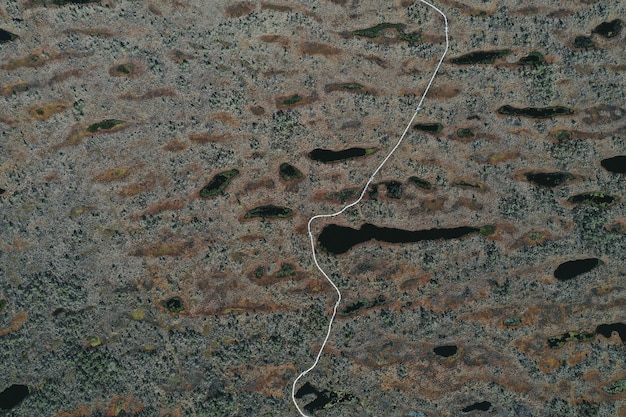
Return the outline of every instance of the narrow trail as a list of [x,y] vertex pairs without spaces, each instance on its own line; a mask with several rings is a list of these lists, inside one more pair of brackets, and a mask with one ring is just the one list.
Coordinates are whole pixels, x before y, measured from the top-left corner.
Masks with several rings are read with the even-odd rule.
[[445,41],[445,48],[436,66],[413,114],[396,144],[373,172],[364,186],[358,198],[338,211],[333,213],[316,215],[310,218],[307,225],[311,248],[313,261],[318,269],[324,277],[333,287],[337,294],[337,300],[334,305],[333,312],[328,325],[326,335],[317,354],[315,361],[310,367],[299,374],[292,384],[292,400],[300,415],[304,417],[309,417],[300,407],[297,402],[295,397],[297,384],[301,379],[316,367],[319,361],[330,336],[337,311],[342,299],[341,291],[319,264],[315,247],[315,242],[311,227],[313,222],[318,219],[335,217],[340,215],[350,208],[361,202],[369,186],[377,174],[391,157],[403,141],[414,120],[421,109],[426,96],[448,51],[449,47],[448,23],[447,16],[438,8],[432,4],[424,0],[419,1],[437,12],[442,16],[444,21]]

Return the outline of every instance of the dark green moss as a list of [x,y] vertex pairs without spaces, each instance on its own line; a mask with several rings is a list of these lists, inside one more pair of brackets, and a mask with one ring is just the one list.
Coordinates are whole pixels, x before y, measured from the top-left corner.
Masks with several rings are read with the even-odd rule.
[[134,64],[126,63],[128,64],[122,64],[115,67],[115,71],[119,74],[133,74],[135,70],[135,68]]
[[573,44],[575,48],[586,49],[593,48],[596,46],[595,45],[592,40],[591,37],[585,36],[577,36],[574,40]]
[[479,233],[484,236],[487,236],[492,235],[496,232],[497,228],[495,225],[484,225],[486,226],[481,226],[479,229]]
[[2,313],[8,304],[8,301],[5,299],[0,299],[0,313]]
[[518,316],[508,316],[510,317],[506,317],[503,321],[503,324],[508,327],[514,327],[519,326],[522,322],[522,318]]
[[432,184],[428,181],[416,176],[412,176],[407,180],[412,183],[419,187],[424,189],[429,190],[432,188]]
[[619,35],[623,27],[623,23],[621,19],[616,19],[609,22],[603,22],[594,28],[592,32],[600,35],[606,38],[611,38],[615,37]]
[[287,207],[282,207],[271,205],[267,205],[265,206],[260,206],[252,209],[247,212],[244,217],[245,219],[258,218],[288,218],[292,216],[292,210]]
[[588,193],[584,193],[572,196],[567,201],[574,204],[582,204],[594,206],[599,207],[608,207],[614,204],[619,201],[618,197],[599,192],[592,192]]
[[570,140],[573,136],[571,131],[565,130],[562,129],[555,132],[554,131],[553,137],[559,142],[564,142]]
[[126,122],[121,120],[111,119],[107,119],[100,122],[92,124],[87,127],[87,131],[91,133],[95,133],[104,130],[109,130],[114,128],[117,126],[125,124]]
[[282,278],[291,276],[296,275],[296,271],[294,266],[288,263],[283,263],[280,270],[276,273],[276,277],[278,278]]
[[557,116],[570,115],[574,113],[572,109],[562,106],[556,106],[540,108],[531,107],[523,108],[516,108],[510,105],[506,105],[499,108],[497,112],[502,115],[511,116],[517,116],[541,119],[546,118],[551,118]]
[[401,23],[382,23],[375,26],[369,28],[356,30],[351,33],[355,36],[360,36],[370,38],[374,38],[378,37],[381,31],[391,28],[395,29],[399,31],[403,30],[405,25]]
[[456,133],[459,138],[468,139],[474,138],[475,137],[475,133],[469,128],[459,128]]
[[585,332],[570,331],[561,335],[548,338],[547,343],[548,347],[552,349],[558,349],[565,345],[566,342],[570,341],[577,342],[582,342],[591,341],[595,338],[595,333]]
[[344,202],[357,196],[359,189],[357,188],[347,188],[342,190],[334,192],[331,192],[324,194],[323,198],[327,200],[336,200]]
[[279,174],[282,179],[286,181],[292,181],[298,179],[300,179],[304,177],[303,173],[291,164],[285,162],[280,165],[279,170]]
[[281,100],[281,105],[284,106],[292,106],[302,101],[303,97],[298,94],[294,94],[290,96]]
[[373,39],[379,37],[382,31],[389,29],[395,29],[398,33],[398,39],[405,41],[412,45],[413,45],[421,41],[421,35],[418,33],[405,33],[404,29],[405,25],[401,23],[389,23],[385,22],[369,28],[358,30],[353,31],[351,35],[364,37]]
[[0,43],[4,43],[12,41],[18,38],[18,35],[14,34],[3,29],[0,29]]
[[420,123],[413,126],[414,129],[422,131],[433,134],[437,134],[440,133],[444,126],[440,123]]
[[360,299],[348,305],[341,313],[341,315],[345,316],[356,313],[357,312],[369,306],[369,301],[366,299]]
[[357,313],[365,309],[370,308],[384,304],[386,300],[384,296],[381,295],[370,301],[364,298],[357,300],[350,304],[340,313],[342,316],[346,316]]
[[524,174],[525,178],[530,182],[539,186],[544,187],[554,187],[562,184],[574,178],[574,176],[567,172],[529,172]]
[[526,56],[519,59],[518,62],[519,65],[530,66],[534,66],[541,65],[546,63],[545,59],[541,53],[534,51],[533,51]]
[[185,308],[184,309],[184,304],[181,298],[177,296],[176,296],[167,300],[163,300],[160,304],[172,313],[178,313],[182,312]]
[[199,193],[200,197],[205,198],[211,197],[219,194],[223,192],[230,183],[230,181],[240,172],[236,169],[233,169],[216,174],[206,186],[201,189]]
[[324,87],[326,92],[340,91],[359,92],[367,92],[367,88],[359,83],[336,83],[334,84],[328,84]]
[[265,267],[261,266],[259,266],[254,270],[254,274],[255,278],[259,279],[263,277],[265,274]]
[[457,186],[468,188],[483,189],[484,187],[485,186],[481,183],[477,182],[471,182],[464,180],[459,180],[454,182],[450,185]]
[[626,391],[626,379],[620,379],[608,385],[602,387],[602,390],[609,395],[617,395],[625,391]]
[[71,4],[83,4],[96,3],[100,3],[100,0],[52,0],[52,4],[61,6]]
[[497,58],[501,58],[509,54],[511,51],[507,49],[503,50],[479,51],[471,52],[455,58],[451,58],[450,62],[454,64],[462,65],[485,64],[493,64]]
[[389,198],[395,199],[399,199],[402,197],[403,193],[403,188],[402,184],[398,181],[395,181],[391,180],[393,181],[388,181],[384,183],[386,188],[386,196]]

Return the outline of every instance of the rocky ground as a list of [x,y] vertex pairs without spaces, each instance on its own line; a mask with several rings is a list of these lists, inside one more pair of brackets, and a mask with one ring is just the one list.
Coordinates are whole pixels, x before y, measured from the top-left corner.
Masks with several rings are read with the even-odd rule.
[[[353,200],[407,125],[444,47],[442,17],[420,2],[339,0],[244,3],[191,0],[7,0],[0,3],[0,249],[0,413],[9,416],[297,416],[290,397],[293,378],[312,364],[324,334],[336,295],[312,262],[305,224],[312,215],[334,211]],[[421,110],[400,148],[375,179],[361,204],[340,217],[314,223],[321,261],[344,296],[329,343],[318,367],[301,381],[298,402],[315,416],[626,416],[626,207],[625,4],[617,0],[545,1],[437,0],[449,19],[450,50]],[[369,233],[361,243],[331,250],[358,230]],[[413,242],[391,243],[381,229],[412,236]],[[447,229],[468,231],[462,236],[442,239]]]

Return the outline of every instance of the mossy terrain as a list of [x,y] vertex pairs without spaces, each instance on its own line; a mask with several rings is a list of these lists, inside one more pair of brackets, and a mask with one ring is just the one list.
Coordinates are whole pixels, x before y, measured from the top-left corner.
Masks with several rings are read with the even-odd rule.
[[459,65],[493,64],[497,59],[504,57],[512,51],[508,49],[503,49],[501,50],[495,50],[475,51],[450,59],[451,63]]
[[239,174],[239,170],[235,169],[225,171],[221,172],[215,175],[199,192],[200,197],[207,198],[215,196],[223,193],[230,183],[233,178]]

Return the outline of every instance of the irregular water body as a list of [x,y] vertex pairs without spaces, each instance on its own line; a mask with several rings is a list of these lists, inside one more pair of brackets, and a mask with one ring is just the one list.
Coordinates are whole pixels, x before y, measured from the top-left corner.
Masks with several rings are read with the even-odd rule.
[[482,230],[478,227],[471,227],[439,228],[413,231],[386,227],[379,227],[368,223],[364,223],[359,230],[348,227],[331,224],[325,227],[322,231],[319,237],[319,244],[328,252],[335,255],[344,253],[356,245],[371,240],[375,240],[388,243],[413,243],[425,240],[452,239],[459,238],[469,234],[478,233]]

